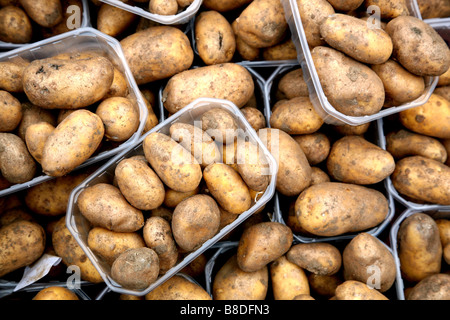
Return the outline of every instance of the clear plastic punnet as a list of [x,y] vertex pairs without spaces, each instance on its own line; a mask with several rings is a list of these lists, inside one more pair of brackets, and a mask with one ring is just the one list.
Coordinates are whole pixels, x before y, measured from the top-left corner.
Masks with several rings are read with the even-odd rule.
[[[276,161],[261,141],[256,132],[250,125],[238,108],[232,103],[226,100],[207,98],[199,98],[188,105],[143,135],[138,142],[116,155],[73,190],[69,199],[66,217],[66,226],[79,244],[100,274],[109,288],[115,292],[141,296],[146,294],[180,271],[197,257],[244,221],[273,198],[275,190],[276,176],[278,167]],[[79,195],[83,190],[100,182],[113,183],[115,168],[121,160],[137,155],[144,155],[142,144],[146,136],[154,132],[169,134],[170,125],[178,122],[191,124],[195,124],[205,112],[213,108],[221,108],[231,113],[238,124],[238,135],[244,134],[246,139],[257,144],[267,161],[270,178],[270,183],[264,192],[250,209],[242,213],[231,223],[222,228],[216,235],[205,242],[196,250],[189,253],[184,258],[147,288],[141,291],[126,289],[112,279],[110,271],[111,267],[99,257],[92,252],[87,243],[88,234],[92,226],[80,212],[77,203]]]
[[[356,126],[370,122],[407,109],[422,105],[427,102],[436,87],[439,77],[425,77],[425,89],[422,95],[415,100],[398,106],[384,108],[376,114],[358,117],[346,115],[336,110],[330,103],[324,93],[317,73],[314,64],[303,27],[300,14],[296,0],[281,0],[285,10],[286,18],[292,34],[292,39],[297,49],[298,56],[298,60],[303,70],[303,76],[308,86],[310,99],[316,110],[326,123],[337,125],[347,124]],[[420,12],[416,1],[412,0],[407,1],[408,8],[412,15],[421,19]]]

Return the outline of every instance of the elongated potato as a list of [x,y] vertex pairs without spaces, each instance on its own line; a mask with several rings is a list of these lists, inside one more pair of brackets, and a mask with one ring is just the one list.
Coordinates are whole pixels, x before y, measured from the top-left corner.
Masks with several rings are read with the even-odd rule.
[[281,256],[269,265],[271,282],[273,290],[274,300],[291,300],[300,295],[309,295],[310,293],[308,279],[304,270],[288,260],[285,256]]
[[2,101],[0,108],[0,132],[11,132],[18,126],[22,119],[23,114],[22,111],[22,107],[20,101],[7,91],[0,90],[0,101]]
[[61,22],[63,18],[62,8],[61,1],[57,0],[19,0],[20,4],[33,21],[40,25],[44,27],[52,27]]
[[0,171],[2,176],[11,183],[23,183],[32,180],[37,172],[37,167],[35,161],[29,152],[24,141],[19,137],[12,133],[0,133]]
[[25,136],[25,142],[28,149],[33,158],[40,164],[42,160],[43,149],[44,150],[45,143],[52,132],[56,128],[47,122],[41,122],[39,123],[33,124],[28,127]]
[[106,3],[102,3],[97,13],[97,29],[102,32],[112,37],[116,37],[120,35],[129,28],[132,23],[136,20],[137,16],[133,13],[111,5]]
[[307,270],[312,273],[320,275],[331,275],[335,274],[340,270],[342,263],[342,257],[340,251],[333,245],[329,243],[300,243],[292,246],[286,254],[287,260],[295,264],[301,268]]
[[249,188],[255,191],[265,191],[270,181],[270,174],[267,160],[258,146],[250,141],[238,141],[237,146],[236,154],[237,168],[239,173],[246,184]]

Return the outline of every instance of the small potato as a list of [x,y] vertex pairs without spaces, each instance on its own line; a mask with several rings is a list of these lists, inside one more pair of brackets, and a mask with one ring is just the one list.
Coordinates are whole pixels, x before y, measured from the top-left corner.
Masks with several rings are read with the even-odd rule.
[[265,191],[270,181],[270,172],[267,160],[263,154],[261,149],[255,144],[249,141],[238,141],[236,152],[236,162],[238,171],[244,181],[249,188],[257,192],[261,191]]
[[202,4],[207,8],[221,12],[225,12],[240,8],[251,2],[251,0],[204,0]]
[[173,190],[169,188],[166,188],[165,193],[164,201],[164,205],[169,208],[174,208],[182,201],[186,199],[191,196],[195,195],[199,193],[200,188],[199,187],[191,191],[185,192],[180,192]]
[[398,244],[398,255],[403,279],[414,282],[418,282],[433,274],[439,273],[441,269],[442,251],[442,246],[440,240],[439,230],[434,219],[425,213],[418,212],[404,219],[400,225],[397,236]]
[[29,265],[39,259],[44,252],[46,238],[44,230],[38,223],[24,220],[18,220],[0,228],[0,277],[18,269]]
[[437,139],[424,135],[411,132],[407,130],[402,129],[395,132],[391,132],[386,135],[386,150],[396,159],[400,159],[409,156],[417,155],[432,159],[440,162],[445,163],[448,156],[447,152],[443,144]]
[[269,265],[270,275],[274,298],[276,300],[291,300],[300,295],[309,295],[310,293],[308,279],[304,270],[288,260],[285,256],[281,256]]
[[24,141],[16,135],[12,133],[0,133],[0,171],[3,177],[9,182],[14,184],[19,183],[24,183],[33,179],[37,171],[37,166],[35,161],[29,152]]
[[0,216],[0,227],[6,226],[7,225],[18,220],[26,220],[32,222],[36,222],[36,220],[30,211],[25,207],[20,206],[18,207],[6,209],[1,211]]
[[64,287],[58,286],[50,286],[41,290],[34,296],[32,300],[79,300],[78,296],[72,291],[69,289]]
[[26,102],[22,104],[22,115],[23,113],[22,119],[17,129],[17,135],[23,140],[25,140],[26,131],[29,126],[36,123],[43,122],[47,122],[55,127],[58,123],[55,115],[52,110],[43,109],[37,106],[31,104],[31,103]]
[[0,90],[4,90],[12,93],[23,92],[23,87],[22,78],[23,72],[25,68],[29,62],[22,59],[15,61],[14,60],[10,61],[4,61],[0,62]]
[[288,72],[282,76],[278,83],[277,88],[285,95],[288,100],[293,98],[302,96],[307,97],[309,96],[308,88],[306,83],[303,77],[303,70],[300,68]]
[[45,143],[50,135],[56,128],[47,122],[41,122],[39,123],[33,124],[28,127],[25,136],[25,142],[28,149],[32,157],[39,163],[41,163]]
[[112,185],[104,183],[100,183],[88,187],[83,190],[78,197],[77,204],[79,209],[83,216],[95,226],[102,227],[115,232],[133,232],[141,229],[144,225],[144,220],[143,213],[128,203],[118,188]]
[[277,222],[262,222],[249,227],[244,230],[240,238],[237,253],[237,262],[240,268],[246,272],[253,272],[261,269],[285,254],[292,245],[293,235],[289,227]]
[[363,0],[329,0],[328,2],[333,6],[335,10],[340,11],[348,12],[356,9],[365,1]]
[[212,11],[204,11],[198,14],[195,19],[195,37],[198,53],[203,62],[207,65],[217,64],[229,62],[232,60],[236,49],[236,42],[234,33],[230,23],[228,21],[223,15],[216,11],[210,10]]
[[262,128],[266,127],[266,119],[264,115],[261,111],[256,108],[252,107],[244,107],[240,109],[246,119],[254,130],[257,131]]
[[406,16],[410,14],[405,0],[365,0],[363,5],[367,8],[371,6],[376,6],[379,8],[381,17],[383,19],[391,19],[395,18],[399,16]]
[[1,100],[0,109],[0,132],[10,132],[17,128],[20,123],[23,115],[22,111],[22,107],[20,101],[7,91],[0,90],[0,102]]
[[139,233],[133,232],[116,232],[100,227],[94,227],[88,232],[87,244],[94,254],[111,266],[120,254],[131,248],[138,248],[145,247],[146,245],[143,238]]
[[163,182],[170,188],[176,191],[183,192],[188,192],[196,189],[199,185],[202,178],[202,173],[200,165],[191,153],[168,136],[161,133],[155,132],[145,136],[143,143],[143,148],[145,156],[150,165]]
[[212,300],[211,297],[205,289],[199,285],[191,281],[180,275],[174,275],[169,279],[159,286],[145,295],[145,300]]
[[116,37],[120,35],[130,27],[132,23],[136,20],[137,16],[133,13],[114,6],[110,5],[106,3],[102,3],[97,13],[97,29],[102,32],[112,37]]
[[257,60],[260,56],[260,50],[259,48],[255,48],[249,45],[244,41],[240,38],[237,28],[237,22],[238,21],[234,20],[231,25],[235,36],[236,49],[234,50],[245,60],[252,61]]
[[216,141],[225,144],[233,143],[235,141],[236,133],[238,126],[234,116],[227,111],[223,109],[219,108],[212,108],[204,113],[201,118],[202,129]]
[[294,140],[298,143],[304,152],[306,157],[307,157],[308,161],[311,166],[316,165],[326,160],[329,154],[331,147],[331,143],[328,137],[324,133],[318,132],[313,132],[315,133],[300,135],[293,135]]
[[228,212],[236,214],[240,214],[248,210],[251,205],[251,200],[249,188],[238,173],[225,163],[215,163],[206,167],[203,172],[203,177],[211,194],[220,206]]
[[439,273],[437,274],[431,275],[423,279],[414,286],[409,293],[406,298],[406,300],[450,300],[450,275],[443,273]]
[[390,153],[376,145],[359,136],[346,136],[333,143],[327,159],[327,167],[329,175],[338,181],[363,185],[374,184],[379,182],[390,176],[393,172],[395,168],[395,163],[394,159]]
[[118,68],[114,67],[114,75],[112,84],[108,91],[103,98],[103,100],[108,98],[115,97],[127,97],[129,93],[128,84],[125,75]]
[[23,44],[28,43],[32,40],[33,30],[31,22],[28,16],[22,8],[10,5],[12,6],[7,6],[0,9],[0,41],[10,43]]
[[331,275],[335,274],[340,270],[342,263],[342,257],[340,251],[333,245],[329,243],[300,243],[292,246],[286,254],[287,260],[295,264],[301,268],[307,270],[312,273],[320,275]]
[[264,300],[267,294],[269,282],[269,274],[268,267],[265,266],[258,270],[253,272],[246,272],[241,270],[237,262],[237,256],[235,254],[226,261],[220,268],[213,280],[212,291],[214,300]]
[[220,210],[215,200],[210,196],[202,194],[198,194],[188,198],[179,203],[173,212],[171,224],[173,236],[178,246],[184,250],[189,252],[197,249],[218,232],[220,221]]
[[164,218],[164,219],[170,223],[171,222],[173,213],[171,209],[162,206],[160,207],[159,207],[150,211],[150,217],[156,216]]
[[348,280],[339,285],[336,289],[336,300],[390,300],[386,296],[378,291],[373,289],[367,285],[365,283],[353,280]]
[[319,275],[314,273],[310,273],[308,277],[308,283],[309,281],[311,291],[316,294],[322,297],[326,298],[330,298],[335,295],[335,291],[338,286],[343,283],[343,281],[340,276],[341,275],[336,274],[332,275]]
[[154,250],[158,256],[159,260],[159,274],[164,274],[174,266],[175,266],[178,260],[178,250],[172,234],[171,227],[168,221],[161,217],[151,217],[146,220],[143,230],[143,235],[145,243],[148,247]]
[[354,126],[346,124],[332,126],[333,129],[337,132],[342,135],[364,135],[368,130],[370,126],[370,122],[363,124]]
[[178,5],[177,0],[150,0],[149,3],[149,12],[155,14],[168,16],[171,15],[175,15],[178,11]]
[[285,40],[280,43],[273,46],[262,49],[262,54],[263,60],[268,61],[291,60],[297,60],[297,53],[295,45],[291,38],[287,38],[287,40]]
[[22,6],[30,18],[38,24],[44,27],[52,27],[56,25],[62,21],[63,15],[61,1],[57,0],[19,0],[20,5]]
[[318,184],[324,182],[330,182],[330,178],[328,174],[324,171],[321,169],[317,167],[311,167],[312,171],[311,185]]
[[159,260],[155,251],[146,247],[129,249],[122,253],[118,257],[114,262],[111,268],[111,277],[125,288],[135,290],[142,290],[146,288],[156,281],[159,273]]

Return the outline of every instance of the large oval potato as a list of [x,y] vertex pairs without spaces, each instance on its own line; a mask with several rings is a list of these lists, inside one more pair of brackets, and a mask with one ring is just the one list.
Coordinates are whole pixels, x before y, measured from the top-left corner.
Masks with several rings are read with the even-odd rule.
[[304,270],[295,264],[291,262],[283,255],[269,265],[270,275],[274,298],[276,300],[290,300],[299,295],[309,295],[310,293],[308,279]]
[[22,8],[15,6],[11,5],[0,8],[0,41],[11,43],[22,44],[29,43],[32,39],[33,32],[33,28],[30,20],[28,16]]
[[40,25],[44,27],[52,27],[56,25],[62,21],[63,17],[62,6],[61,1],[57,0],[19,0],[20,4],[33,21]]
[[286,254],[287,260],[312,273],[320,275],[332,275],[337,273],[340,271],[342,263],[342,257],[340,252],[337,247],[330,243],[300,243],[292,246]]
[[76,109],[89,106],[103,98],[110,88],[114,78],[114,69],[113,65],[106,57],[96,56],[91,58],[66,60],[52,58],[40,59],[32,61],[25,69],[23,75],[23,81],[24,91],[31,103],[43,108],[50,109]]
[[340,284],[336,289],[336,300],[390,300],[386,296],[378,291],[373,289],[366,284],[362,282],[353,280],[348,280]]
[[429,276],[423,279],[414,286],[411,290],[406,297],[406,300],[450,300],[450,275],[443,273],[437,273]]
[[137,16],[132,12],[127,11],[115,6],[106,3],[102,3],[98,9],[96,23],[97,21],[97,29],[102,32],[112,37],[118,37],[126,30],[130,27],[132,23],[136,20]]
[[191,67],[194,58],[194,54],[188,38],[182,31],[175,27],[171,26],[157,26],[140,31],[128,36],[120,41],[121,46],[131,71],[138,85],[144,84],[158,80],[165,79]]
[[145,295],[145,300],[212,300],[211,297],[205,289],[198,284],[191,281],[180,275],[174,275],[169,279],[159,286],[150,292]]
[[17,183],[23,183],[33,179],[38,169],[35,161],[29,152],[25,143],[20,137],[12,133],[0,133],[0,171],[2,176],[9,182],[14,184]]
[[336,236],[351,232],[363,231],[376,226],[382,222],[386,217],[389,211],[389,206],[386,198],[382,193],[377,190],[354,184],[335,182],[324,182],[307,188],[300,194],[295,204],[295,210],[297,218],[300,224],[306,231],[318,236]]

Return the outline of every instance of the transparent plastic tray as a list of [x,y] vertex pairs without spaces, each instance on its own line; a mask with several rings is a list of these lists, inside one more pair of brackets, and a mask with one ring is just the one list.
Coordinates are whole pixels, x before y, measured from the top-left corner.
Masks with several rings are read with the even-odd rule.
[[401,272],[401,264],[398,255],[398,245],[397,236],[399,228],[402,222],[408,217],[416,213],[421,212],[429,215],[435,219],[441,218],[450,219],[450,207],[435,206],[431,206],[425,209],[416,209],[410,208],[405,210],[396,220],[392,225],[390,231],[389,238],[390,236],[390,244],[396,263],[397,272],[396,277],[396,287],[397,295],[399,300],[405,300],[405,296],[404,292],[405,288],[405,283],[403,280]]
[[[383,109],[377,113],[372,115],[356,117],[354,116],[348,116],[336,110],[329,102],[324,93],[317,73],[314,64],[302,24],[299,11],[296,0],[281,0],[285,10],[286,18],[292,34],[292,39],[297,49],[298,59],[303,70],[303,76],[308,86],[311,101],[317,111],[326,123],[337,125],[341,124],[358,125],[364,124],[401,111],[421,105],[427,102],[430,96],[434,90],[438,81],[439,77],[426,77],[425,80],[426,87],[424,92],[420,97],[413,101],[402,105]],[[410,0],[406,2],[412,15],[421,18],[419,9],[415,0]]]
[[[178,272],[206,250],[217,242],[225,235],[240,224],[270,200],[274,196],[277,168],[275,160],[261,141],[255,131],[245,119],[237,107],[232,103],[226,100],[206,98],[199,98],[143,135],[138,142],[115,156],[73,190],[70,197],[66,217],[66,224],[69,230],[98,271],[107,285],[112,291],[125,294],[131,294],[141,296],[148,293]],[[112,279],[110,273],[110,266],[96,256],[90,249],[87,244],[88,233],[91,227],[87,220],[81,214],[77,205],[77,199],[81,192],[88,187],[101,182],[107,182],[112,183],[115,168],[120,161],[131,156],[143,154],[142,143],[146,136],[153,132],[158,132],[169,134],[169,128],[174,122],[193,123],[205,112],[214,107],[223,108],[233,115],[239,127],[246,136],[260,147],[268,162],[270,173],[270,181],[269,185],[261,197],[250,209],[243,213],[232,223],[222,228],[215,236],[208,240],[198,249],[190,253],[180,262],[143,291],[125,289]]]
[[194,0],[191,4],[182,11],[175,15],[167,15],[169,16],[155,14],[148,12],[148,2],[143,4],[146,8],[138,6],[129,5],[119,0],[100,0],[100,1],[108,4],[122,9],[140,16],[155,22],[165,25],[169,25],[184,24],[188,23],[191,18],[195,15],[200,8],[202,4],[203,0]]
[[[80,28],[89,27],[91,26],[89,6],[88,0],[80,0],[82,1],[83,9],[82,17],[81,21]],[[20,48],[28,44],[19,44],[11,43],[0,41],[0,52],[3,51],[8,51],[12,49]]]
[[[50,57],[65,52],[80,52],[86,50],[93,50],[100,51],[108,57],[119,70],[123,72],[126,78],[131,99],[135,101],[139,108],[140,114],[140,123],[137,131],[128,139],[115,148],[101,152],[93,156],[76,169],[82,168],[106,159],[128,148],[138,140],[142,135],[143,129],[148,115],[148,111],[145,103],[143,100],[138,87],[127,64],[119,42],[115,39],[104,34],[90,27],[81,28],[32,44],[0,54],[0,61],[7,61],[19,57],[23,58],[29,61]],[[20,184],[15,184],[6,189],[0,190],[0,196],[7,195],[33,186],[48,180],[53,179],[53,177],[43,174],[27,182]]]

